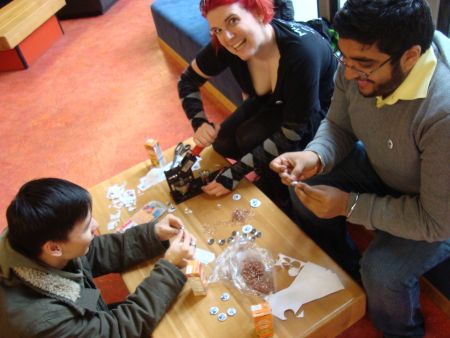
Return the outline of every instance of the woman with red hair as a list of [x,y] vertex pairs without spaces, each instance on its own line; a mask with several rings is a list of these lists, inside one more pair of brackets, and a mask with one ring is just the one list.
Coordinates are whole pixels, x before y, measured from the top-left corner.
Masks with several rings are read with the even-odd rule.
[[[211,145],[223,156],[237,161],[214,180],[203,188],[207,194],[219,196],[232,191],[246,174],[254,170],[261,178],[255,183],[284,210],[288,211],[284,201],[289,201],[287,188],[281,184],[279,178],[270,170],[268,165],[272,159],[285,152],[303,149],[314,135],[328,108],[333,90],[333,77],[337,62],[327,41],[313,29],[304,24],[274,19],[273,0],[201,0],[200,9],[210,27],[212,41],[202,49],[180,77],[178,88],[183,108],[195,131],[194,142],[203,147]],[[220,126],[209,122],[203,110],[199,89],[209,78],[218,75],[228,67],[231,71],[244,92],[246,99]]]

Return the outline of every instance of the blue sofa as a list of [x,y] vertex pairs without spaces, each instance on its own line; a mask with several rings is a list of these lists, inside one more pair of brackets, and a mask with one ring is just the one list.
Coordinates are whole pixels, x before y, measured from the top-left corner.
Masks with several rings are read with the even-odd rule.
[[[210,36],[207,21],[202,17],[200,13],[198,0],[155,0],[150,7],[154,22],[159,38],[183,59],[189,63],[194,59],[198,51],[206,44],[210,41]],[[242,102],[242,93],[240,87],[228,69],[227,71],[215,77],[210,80],[211,84],[218,90],[232,103],[236,106]]]

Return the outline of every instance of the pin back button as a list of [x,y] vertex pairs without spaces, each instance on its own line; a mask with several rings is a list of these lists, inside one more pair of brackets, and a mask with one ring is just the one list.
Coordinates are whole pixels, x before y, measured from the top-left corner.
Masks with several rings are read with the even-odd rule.
[[218,320],[222,322],[223,320],[224,322],[227,318],[227,314],[223,313],[220,313],[217,318]]
[[222,301],[227,301],[231,298],[230,297],[229,293],[226,292],[222,293],[222,294],[220,298]]
[[228,316],[235,316],[237,312],[237,310],[233,307],[231,307],[227,309],[227,312]]

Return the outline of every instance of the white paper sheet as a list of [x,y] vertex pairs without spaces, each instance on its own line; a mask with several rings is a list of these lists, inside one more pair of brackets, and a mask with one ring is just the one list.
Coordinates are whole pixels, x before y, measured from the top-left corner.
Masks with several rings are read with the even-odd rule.
[[[272,314],[282,320],[287,320],[284,315],[285,311],[290,310],[296,314],[303,304],[307,303],[343,289],[344,287],[335,273],[314,263],[305,262],[297,276],[288,288],[283,289],[265,298],[268,301],[272,309]],[[303,317],[301,312],[298,317]]]

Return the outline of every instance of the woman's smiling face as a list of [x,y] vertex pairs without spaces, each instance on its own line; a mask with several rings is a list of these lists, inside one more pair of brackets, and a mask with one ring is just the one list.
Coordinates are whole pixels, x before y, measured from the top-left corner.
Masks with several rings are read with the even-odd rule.
[[241,6],[237,1],[235,3],[218,7],[210,11],[206,17],[210,27],[211,34],[215,35],[222,46],[233,54],[246,61],[257,53],[264,40],[264,24],[260,18]]

